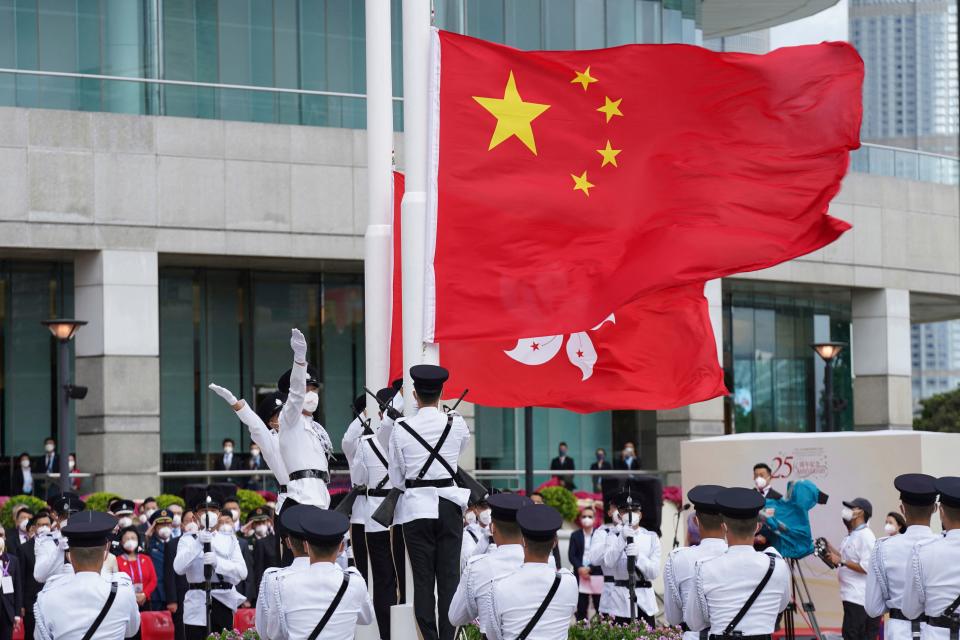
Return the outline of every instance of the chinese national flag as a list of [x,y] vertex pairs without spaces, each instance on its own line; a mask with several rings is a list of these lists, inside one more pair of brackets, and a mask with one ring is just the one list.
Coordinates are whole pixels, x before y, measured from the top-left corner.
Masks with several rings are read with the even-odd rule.
[[595,51],[527,52],[447,32],[437,32],[431,126],[431,172],[429,176],[425,337],[426,341],[505,339],[582,331],[651,292],[772,266],[826,246],[850,227],[826,213],[847,169],[849,151],[859,146],[863,65],[856,51],[845,42],[786,48],[762,56],[714,52],[688,45],[632,45]]
[[[520,340],[482,341],[471,342],[445,341],[440,344],[440,364],[450,370],[451,376],[444,388],[444,397],[453,398],[469,388],[469,401],[487,406],[506,407],[534,406],[563,408],[583,413],[615,409],[664,409],[678,407],[726,394],[702,283],[649,294],[620,308],[596,327],[566,335],[556,335]],[[400,202],[403,191],[403,175],[395,174],[394,184],[393,305],[391,336],[390,379],[402,377],[400,242]]]

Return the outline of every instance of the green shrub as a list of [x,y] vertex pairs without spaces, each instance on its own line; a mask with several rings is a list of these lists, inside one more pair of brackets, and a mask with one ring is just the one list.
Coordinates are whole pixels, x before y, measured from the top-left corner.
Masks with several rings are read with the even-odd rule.
[[118,495],[110,492],[96,492],[88,495],[86,502],[86,509],[92,511],[107,512],[109,504],[112,500],[122,498]]
[[12,513],[14,507],[20,504],[24,504],[34,512],[47,507],[47,502],[34,496],[22,495],[17,495],[9,499],[0,510],[0,523],[7,529],[13,529],[15,525]]
[[256,508],[266,504],[266,500],[258,493],[254,491],[243,489],[237,489],[237,497],[240,503],[241,517],[241,522],[246,522],[249,513]]
[[575,521],[579,511],[576,498],[572,492],[565,488],[560,486],[553,486],[542,489],[540,492],[546,504],[556,509],[566,521]]
[[185,509],[186,505],[184,500],[178,496],[170,494],[159,494],[156,498],[157,504],[159,509],[165,509],[172,505],[176,504]]

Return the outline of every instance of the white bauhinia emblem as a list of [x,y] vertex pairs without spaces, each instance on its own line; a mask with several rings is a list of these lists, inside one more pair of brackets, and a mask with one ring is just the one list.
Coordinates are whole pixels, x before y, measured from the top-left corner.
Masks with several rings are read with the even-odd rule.
[[[545,364],[551,360],[559,353],[564,342],[564,335],[554,335],[520,339],[512,350],[503,352],[514,360],[523,364],[534,366]],[[583,382],[591,377],[598,357],[597,352],[589,335],[586,331],[570,334],[566,339],[566,353],[570,362],[581,370]],[[595,331],[608,322],[612,323],[616,322],[614,314],[610,314],[607,318],[594,327],[589,331]]]

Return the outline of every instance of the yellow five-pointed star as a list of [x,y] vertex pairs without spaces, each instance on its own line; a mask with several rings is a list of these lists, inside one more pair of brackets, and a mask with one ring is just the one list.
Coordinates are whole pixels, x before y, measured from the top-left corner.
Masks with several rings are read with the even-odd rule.
[[589,189],[594,187],[595,185],[591,183],[587,180],[587,171],[584,171],[582,175],[578,176],[570,174],[575,183],[574,190],[581,190],[587,196],[589,196]]
[[576,77],[570,83],[581,83],[585,92],[588,88],[588,85],[592,83],[599,81],[590,75],[590,65],[583,72],[575,71]]
[[600,149],[596,150],[602,157],[602,161],[601,168],[604,167],[608,164],[612,164],[614,167],[618,167],[616,157],[623,150],[617,149],[613,149],[609,140],[607,140],[605,149]]
[[518,92],[514,76],[511,70],[502,99],[473,96],[474,99],[497,119],[497,124],[487,150],[491,150],[510,137],[515,136],[535,155],[537,155],[536,145],[531,125],[532,121],[548,109],[551,105],[524,102]]
[[606,122],[609,122],[614,115],[619,116],[623,116],[623,115],[619,108],[622,99],[618,99],[614,102],[610,98],[605,96],[605,104],[596,110],[603,113],[606,115]]

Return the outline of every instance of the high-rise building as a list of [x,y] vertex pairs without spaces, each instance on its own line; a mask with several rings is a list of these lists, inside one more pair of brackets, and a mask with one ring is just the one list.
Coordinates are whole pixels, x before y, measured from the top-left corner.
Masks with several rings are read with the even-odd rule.
[[761,30],[734,35],[724,36],[713,38],[704,38],[703,46],[714,51],[723,52],[736,52],[756,54],[764,54],[770,51],[770,29],[762,29]]
[[960,320],[951,320],[942,322],[913,325],[911,331],[914,412],[920,411],[920,401],[934,395],[960,388]]

